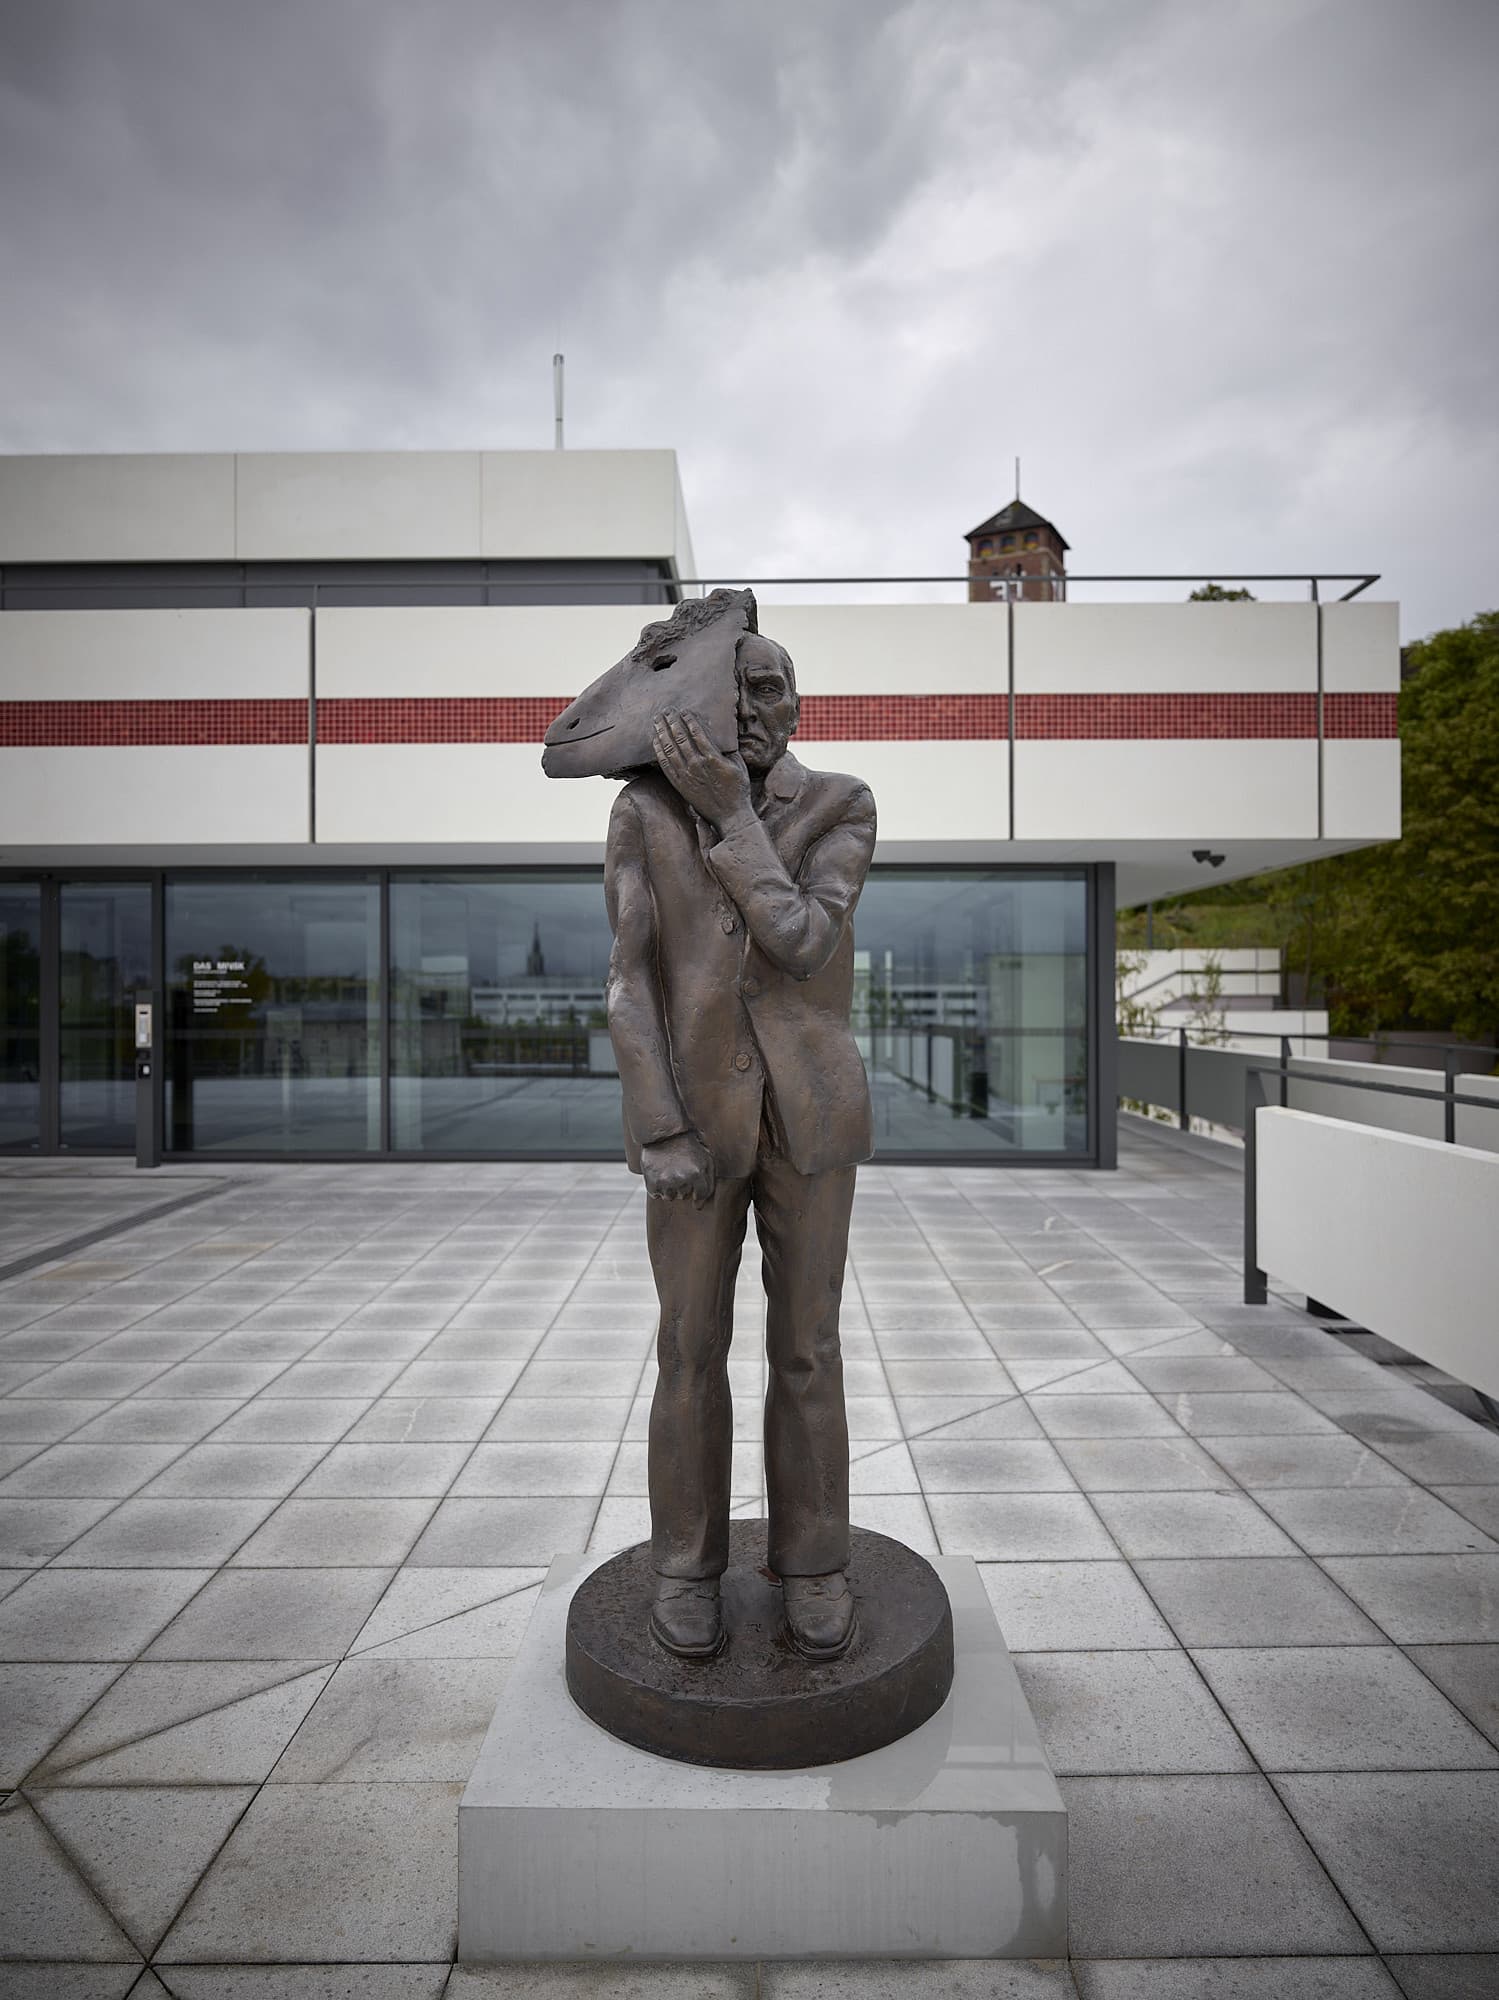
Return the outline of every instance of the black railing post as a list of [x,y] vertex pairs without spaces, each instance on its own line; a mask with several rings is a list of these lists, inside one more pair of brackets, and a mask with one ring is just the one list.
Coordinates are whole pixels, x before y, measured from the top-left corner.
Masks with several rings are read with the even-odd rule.
[[1187,1029],[1183,1027],[1178,1030],[1178,1121],[1180,1131],[1190,1131],[1190,1116],[1188,1106],[1187,1052],[1188,1048]]
[[1288,1104],[1288,1090],[1291,1055],[1291,1037],[1283,1034],[1280,1038],[1280,1053],[1281,1069],[1278,1096],[1279,1105],[1284,1109]]
[[1262,1072],[1251,1066],[1245,1071],[1244,1186],[1244,1303],[1261,1306],[1267,1302],[1266,1274],[1259,1268],[1257,1234],[1257,1156],[1256,1115],[1264,1100]]
[[1444,1141],[1450,1145],[1456,1142],[1456,1122],[1455,1083],[1463,1052],[1450,1047],[1444,1052]]

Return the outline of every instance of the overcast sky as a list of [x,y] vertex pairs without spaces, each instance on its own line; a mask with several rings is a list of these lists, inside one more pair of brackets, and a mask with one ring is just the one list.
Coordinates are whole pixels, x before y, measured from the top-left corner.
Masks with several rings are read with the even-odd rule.
[[677,448],[701,572],[715,575],[952,572],[965,560],[961,533],[1010,497],[1018,452],[1026,497],[1063,529],[1075,571],[1379,569],[1410,637],[1499,605],[1499,146],[1499,0],[430,0],[0,0],[0,451],[546,446],[551,440],[551,352],[567,352],[569,444]]

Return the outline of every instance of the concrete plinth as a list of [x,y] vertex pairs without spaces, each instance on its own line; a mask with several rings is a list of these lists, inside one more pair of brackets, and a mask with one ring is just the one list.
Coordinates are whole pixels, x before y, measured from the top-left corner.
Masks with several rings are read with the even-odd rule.
[[846,1762],[785,1771],[712,1770],[669,1760],[627,1746],[588,1720],[567,1695],[562,1660],[571,1592],[596,1564],[582,1557],[555,1560],[459,1809],[459,1959],[466,1962],[549,1959],[963,1958],[1064,1956],[1068,1945],[1066,1813],[974,1562],[947,1558],[935,1563],[953,1606],[956,1664],[952,1695],[933,1717],[898,1743]]

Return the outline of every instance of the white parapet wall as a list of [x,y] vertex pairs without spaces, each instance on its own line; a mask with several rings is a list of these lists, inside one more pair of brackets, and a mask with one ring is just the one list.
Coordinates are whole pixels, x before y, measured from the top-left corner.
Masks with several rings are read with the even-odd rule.
[[1290,1109],[1269,1106],[1256,1113],[1255,1203],[1258,1263],[1272,1283],[1316,1298],[1488,1396],[1499,1396],[1499,1158],[1489,1152]]
[[[1433,1096],[1409,1097],[1377,1089],[1378,1085],[1407,1086],[1429,1093],[1444,1087],[1440,1071],[1354,1061],[1305,1059],[1293,1054],[1287,1097],[1288,1106],[1345,1122],[1355,1121],[1385,1130],[1440,1140],[1444,1137],[1445,1105]],[[1456,1095],[1490,1100],[1490,1105],[1456,1105],[1454,1112],[1454,1137],[1462,1145],[1499,1155],[1499,1077],[1459,1073],[1453,1080]],[[1377,1086],[1373,1089],[1350,1088],[1337,1078]]]

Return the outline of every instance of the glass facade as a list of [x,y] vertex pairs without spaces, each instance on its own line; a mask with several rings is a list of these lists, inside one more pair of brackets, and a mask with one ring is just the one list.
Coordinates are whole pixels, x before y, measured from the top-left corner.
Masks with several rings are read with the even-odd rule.
[[[158,885],[164,917],[164,1147],[169,1154],[619,1157],[622,1102],[604,1015],[610,940],[599,869],[169,874]],[[1087,1159],[1095,1155],[1094,884],[1090,869],[889,869],[873,870],[857,912],[853,1029],[871,1079],[878,1153],[885,1158]],[[152,984],[151,881],[0,883],[0,1146],[129,1150],[135,1137],[131,999]],[[55,937],[55,1054],[48,1045],[44,934]]]
[[165,898],[168,1044],[164,1130],[167,1151],[299,1153],[379,1151],[381,1144],[380,1065],[380,893],[378,877],[266,876],[167,880]]
[[0,1150],[38,1146],[41,1134],[40,968],[41,964],[41,891],[38,883],[0,882]]
[[84,1149],[133,1148],[135,1141],[135,1066],[132,999],[151,985],[151,888],[148,882],[62,883],[59,895],[60,948],[59,1011],[59,1128],[63,1146]]

